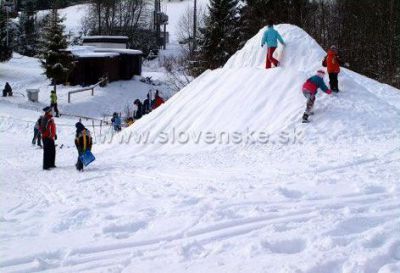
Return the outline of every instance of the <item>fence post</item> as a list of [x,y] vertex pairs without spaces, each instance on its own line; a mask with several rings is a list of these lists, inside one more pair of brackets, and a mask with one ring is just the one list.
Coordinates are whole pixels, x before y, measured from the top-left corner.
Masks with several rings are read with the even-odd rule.
[[96,135],[95,130],[94,120],[92,120],[93,133],[96,144],[97,143],[96,139]]
[[70,96],[71,94],[72,93],[68,92],[68,103],[70,103]]
[[93,97],[94,95],[94,87],[90,90],[92,91],[91,94]]

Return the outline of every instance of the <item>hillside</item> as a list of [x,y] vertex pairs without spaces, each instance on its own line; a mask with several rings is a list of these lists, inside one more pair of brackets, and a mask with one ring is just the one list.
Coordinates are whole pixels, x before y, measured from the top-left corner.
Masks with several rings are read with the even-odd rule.
[[[138,122],[133,128],[124,132],[121,137],[149,134],[149,142],[157,146],[157,150],[177,151],[176,144],[171,150],[168,145],[157,145],[161,133],[169,134],[183,132],[189,132],[197,135],[201,132],[227,132],[231,134],[235,132],[262,131],[273,137],[283,133],[302,132],[305,142],[329,141],[333,142],[339,139],[346,139],[361,136],[374,139],[386,135],[396,136],[399,132],[398,120],[400,107],[398,91],[392,87],[371,81],[366,82],[364,77],[346,69],[342,69],[339,86],[342,91],[339,95],[327,96],[322,91],[318,93],[313,122],[306,126],[300,123],[301,117],[305,107],[305,99],[300,91],[304,80],[313,75],[318,68],[325,53],[319,45],[309,35],[299,28],[289,25],[279,25],[277,28],[285,38],[287,43],[282,60],[282,67],[266,70],[263,67],[265,59],[265,49],[260,49],[260,42],[263,30],[245,44],[244,48],[231,57],[223,68],[206,72],[186,87],[159,109]],[[209,147],[203,140],[199,145],[192,142],[196,148]],[[278,48],[277,56],[281,54],[282,48]],[[118,137],[115,142],[120,143]],[[329,81],[327,75],[325,81]]]
[[[288,44],[283,56],[282,67],[266,70],[262,68],[265,52],[260,46],[262,30],[231,58],[223,68],[207,71],[157,109],[114,137],[110,143],[104,143],[98,133],[93,150],[97,160],[82,173],[75,171],[77,152],[73,145],[76,119],[63,117],[56,120],[58,131],[56,169],[49,172],[42,171],[42,150],[31,146],[31,135],[38,113],[23,105],[13,103],[7,98],[0,98],[0,175],[0,257],[0,272],[142,272],[319,273],[400,273],[400,239],[397,232],[400,222],[400,149],[399,145],[400,91],[343,68],[339,79],[342,92],[334,96],[318,93],[315,113],[310,124],[301,124],[300,119],[306,102],[300,91],[303,81],[319,67],[324,51],[306,32],[292,25],[278,25],[278,29]],[[208,133],[245,134],[241,142],[219,143],[199,134]],[[250,130],[266,133],[270,138],[263,143],[247,137]],[[165,138],[176,132],[190,135],[187,143]],[[92,110],[110,107],[112,101],[93,99],[99,103]],[[79,105],[86,106],[93,100],[89,97],[79,100]],[[137,141],[137,136],[148,136],[147,141]]]

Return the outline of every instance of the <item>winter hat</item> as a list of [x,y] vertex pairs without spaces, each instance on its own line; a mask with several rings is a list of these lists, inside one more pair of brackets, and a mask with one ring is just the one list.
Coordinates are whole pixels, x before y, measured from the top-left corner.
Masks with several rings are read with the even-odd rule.
[[332,50],[336,52],[337,52],[337,47],[334,45],[333,45],[329,48]]
[[323,69],[319,69],[317,72],[317,75],[323,78],[325,75],[325,71]]
[[85,128],[83,124],[81,122],[77,122],[75,125],[75,126],[77,130],[77,131],[81,131]]
[[48,106],[42,109],[45,113],[47,113],[52,111],[52,107]]

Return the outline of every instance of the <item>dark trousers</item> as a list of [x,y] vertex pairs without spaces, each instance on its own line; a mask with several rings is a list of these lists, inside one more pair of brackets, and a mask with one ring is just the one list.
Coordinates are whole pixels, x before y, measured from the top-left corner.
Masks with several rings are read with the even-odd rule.
[[338,73],[329,73],[330,85],[330,89],[333,91],[339,91],[338,86]]
[[54,167],[55,167],[55,155],[56,157],[55,145],[54,140],[50,138],[44,138],[43,141],[43,169],[48,169]]
[[78,152],[78,157],[76,165],[77,170],[83,170],[84,165],[83,164],[80,159],[80,156],[84,153],[79,151]]
[[32,144],[36,144],[36,139],[37,141],[37,145],[40,146],[41,146],[41,136],[40,131],[36,128],[34,128],[34,136],[32,140]]
[[51,107],[53,107],[54,112],[55,112],[57,118],[59,116],[59,112],[58,108],[57,103],[53,103],[52,102]]

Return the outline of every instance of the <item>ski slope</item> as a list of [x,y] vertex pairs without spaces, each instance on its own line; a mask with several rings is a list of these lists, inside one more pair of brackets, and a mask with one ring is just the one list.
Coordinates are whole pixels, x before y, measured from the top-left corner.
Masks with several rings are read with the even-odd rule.
[[[315,114],[310,124],[300,124],[300,118],[306,103],[300,92],[301,83],[318,68],[324,52],[303,30],[290,25],[278,25],[278,29],[288,44],[281,67],[266,71],[262,68],[266,50],[260,47],[262,30],[231,58],[223,68],[206,72],[156,110],[116,136],[108,143],[96,142],[93,151],[97,160],[82,173],[75,172],[74,165],[77,155],[73,145],[75,119],[57,118],[58,144],[65,147],[57,150],[56,169],[48,173],[41,170],[42,151],[30,145],[30,138],[38,113],[10,102],[8,98],[0,98],[0,191],[0,272],[171,272],[340,273],[400,273],[400,194],[399,90],[344,69],[339,77],[341,92],[336,96],[318,95]],[[207,139],[185,143],[159,143],[160,133],[173,131],[191,133],[212,132],[241,133],[249,130],[264,131],[271,136],[269,143],[207,143]],[[134,141],[119,143],[123,137],[149,132],[148,143],[139,144]],[[106,100],[103,107],[109,107]]]

